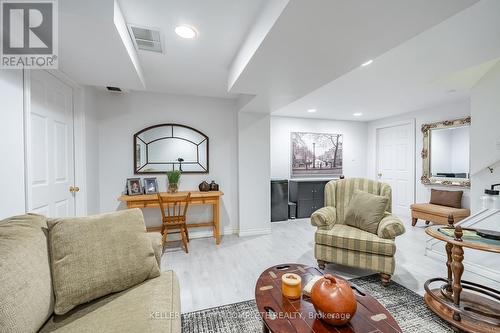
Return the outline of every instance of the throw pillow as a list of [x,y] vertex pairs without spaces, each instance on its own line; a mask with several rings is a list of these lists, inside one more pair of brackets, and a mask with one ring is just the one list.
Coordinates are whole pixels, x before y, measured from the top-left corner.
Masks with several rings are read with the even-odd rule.
[[360,229],[375,234],[377,234],[378,225],[384,216],[385,209],[389,199],[386,197],[372,194],[359,190],[355,190],[346,210],[345,221],[346,224]]
[[64,314],[78,305],[85,303],[108,294],[125,290],[146,280],[161,275],[155,256],[151,241],[147,236],[142,212],[138,209],[134,209],[81,218],[65,218],[49,219],[47,223],[49,230],[49,243],[55,300],[54,312],[59,315]]
[[430,203],[433,204],[451,207],[456,208],[462,208],[461,201],[462,201],[463,191],[453,191],[439,190],[431,189],[431,196]]

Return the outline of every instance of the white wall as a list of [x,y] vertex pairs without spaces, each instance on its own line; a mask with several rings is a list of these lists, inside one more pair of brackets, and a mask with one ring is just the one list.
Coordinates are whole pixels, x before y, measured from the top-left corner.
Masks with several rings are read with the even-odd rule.
[[2,185],[3,191],[0,192],[0,219],[14,215],[23,214],[25,210],[24,154],[23,111],[23,75],[21,70],[0,70],[0,99],[1,103],[0,116],[0,123],[1,127],[0,136],[0,156],[2,157],[0,165],[0,173],[4,176],[2,180]]
[[[368,131],[367,174],[369,178],[376,179],[376,158],[375,154],[376,148],[376,130],[377,128],[403,121],[414,120],[416,128],[415,149],[416,158],[415,159],[416,166],[415,173],[415,198],[416,202],[429,202],[431,188],[449,190],[453,189],[449,187],[427,186],[422,184],[420,180],[422,173],[422,162],[421,153],[423,145],[423,135],[421,131],[422,124],[462,118],[466,117],[470,115],[470,101],[467,99],[457,101],[420,110],[413,111],[396,116],[370,122],[368,126]],[[461,204],[465,207],[470,207],[469,189],[461,189],[465,193]]]
[[96,101],[96,96],[95,89],[90,87],[86,87],[82,89],[82,100],[84,112],[85,144],[85,156],[86,178],[85,182],[86,205],[88,215],[96,214],[100,212],[100,193],[99,186],[100,182],[99,171],[99,139],[98,116]]
[[451,169],[453,173],[470,173],[470,127],[464,127],[460,128],[457,128],[451,131],[451,152]]
[[434,175],[438,173],[470,173],[470,127],[466,126],[466,127],[455,128],[432,131],[431,144],[431,174]]
[[[500,62],[498,62],[495,67],[482,78],[472,90],[471,95],[471,113],[472,117],[471,136],[471,163],[472,183],[471,194],[473,198],[472,203],[472,208],[474,212],[480,209],[480,197],[484,194],[484,189],[495,183],[500,183],[500,141]],[[486,167],[496,162],[494,173],[489,172]],[[500,226],[497,224],[496,229],[499,230]]]
[[270,209],[270,115],[258,113],[239,112],[238,117],[238,168],[239,190],[239,235],[244,236],[271,233]]
[[[99,117],[99,173],[100,211],[105,212],[126,208],[116,200],[124,189],[127,178],[135,177],[133,169],[133,134],[145,128],[160,123],[176,123],[186,125],[199,130],[208,136],[210,140],[210,174],[183,174],[180,181],[180,190],[197,190],[200,182],[215,180],[225,194],[222,199],[221,210],[221,224],[223,233],[231,233],[238,227],[237,160],[237,116],[233,101],[225,99],[173,95],[139,92],[132,92],[124,94],[114,94],[98,90],[96,94],[96,107]],[[191,222],[205,222],[211,218],[211,209],[207,206],[192,206],[189,210],[189,218]],[[147,226],[161,225],[159,209],[149,208],[144,210]],[[194,230],[189,234],[195,236],[207,236],[213,234],[209,229]],[[153,175],[158,178],[161,191],[166,191],[166,175]],[[144,175],[142,177],[148,177],[152,175]]]
[[346,177],[366,177],[366,155],[367,131],[368,127],[366,122],[326,120],[284,117],[271,116],[271,178],[282,178],[286,179],[290,178],[290,160],[291,156],[290,151],[290,132],[310,132],[343,134],[343,172]]
[[451,162],[452,152],[451,148],[452,146],[451,131],[446,129],[444,130],[433,131],[432,135],[431,152],[431,174],[444,173],[451,173]]

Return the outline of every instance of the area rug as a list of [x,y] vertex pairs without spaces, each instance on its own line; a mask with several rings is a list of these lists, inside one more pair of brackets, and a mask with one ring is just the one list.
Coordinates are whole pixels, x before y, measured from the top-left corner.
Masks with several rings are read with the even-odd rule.
[[[383,287],[377,274],[350,280],[354,283],[365,289],[376,299],[388,309],[405,333],[451,333],[455,331],[426,307],[423,297],[393,281],[388,287]],[[254,299],[244,302],[236,303],[199,311],[188,313],[182,315],[182,333],[188,333],[262,333],[262,324]]]

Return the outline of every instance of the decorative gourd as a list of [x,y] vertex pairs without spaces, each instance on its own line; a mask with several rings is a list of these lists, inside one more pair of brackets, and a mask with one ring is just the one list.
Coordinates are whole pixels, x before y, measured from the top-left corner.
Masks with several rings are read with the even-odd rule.
[[203,182],[199,184],[199,190],[203,192],[207,192],[210,191],[210,185],[205,181],[203,181]]
[[320,319],[334,326],[338,326],[346,324],[356,312],[357,306],[356,298],[349,283],[343,279],[337,278],[330,274],[327,274],[315,283],[311,291],[311,299],[314,306],[319,315]]

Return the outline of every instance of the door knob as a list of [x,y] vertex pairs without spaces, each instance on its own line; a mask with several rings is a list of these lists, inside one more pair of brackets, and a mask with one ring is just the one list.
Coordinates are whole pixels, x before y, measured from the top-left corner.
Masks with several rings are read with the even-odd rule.
[[80,191],[79,187],[75,186],[70,186],[69,190],[71,193],[75,193]]

